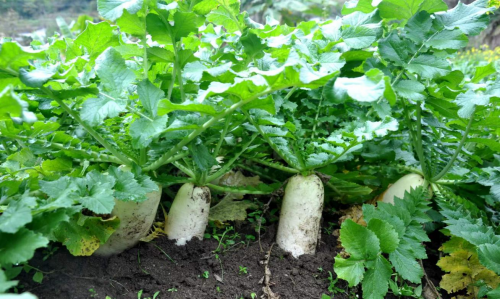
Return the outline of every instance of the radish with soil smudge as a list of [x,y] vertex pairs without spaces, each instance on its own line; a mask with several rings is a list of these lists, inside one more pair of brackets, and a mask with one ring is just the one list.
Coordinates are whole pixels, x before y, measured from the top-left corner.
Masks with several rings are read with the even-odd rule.
[[316,175],[303,176],[299,174],[290,178],[286,187],[282,205],[277,235],[277,243],[283,249],[289,252],[295,257],[305,254],[315,254],[318,239],[318,235],[320,231],[320,223],[324,200],[324,188],[321,179]]
[[120,224],[116,231],[112,234],[105,244],[101,245],[94,254],[101,256],[108,256],[121,253],[123,251],[132,247],[138,243],[140,239],[146,237],[154,221],[162,193],[162,189],[160,186],[158,190],[147,194],[146,193],[147,201],[139,202],[115,200],[115,206],[111,214],[113,216],[120,218]]
[[208,220],[210,208],[211,196],[210,189],[207,187],[202,187],[196,186],[192,183],[185,183],[179,190],[173,202],[169,213],[167,219],[165,227],[165,233],[167,234],[169,239],[175,239],[177,245],[184,245],[193,238],[195,237],[202,240]]

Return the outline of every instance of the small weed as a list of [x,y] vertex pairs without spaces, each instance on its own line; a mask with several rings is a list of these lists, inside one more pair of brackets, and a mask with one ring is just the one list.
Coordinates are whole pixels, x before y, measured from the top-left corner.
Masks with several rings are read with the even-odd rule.
[[144,297],[144,298],[142,297],[143,291],[144,290],[140,290],[138,293],[138,297],[136,298],[141,299],[156,299],[160,292],[160,291],[155,292],[153,295],[153,297]]
[[322,267],[318,267],[317,269],[321,274],[323,272],[323,268]]
[[250,295],[252,299],[256,299],[257,298],[257,294],[255,293],[251,293],[251,295]]
[[326,234],[331,235],[333,232],[338,226],[338,224],[334,222],[328,222],[328,225],[323,227],[323,229],[325,233]]
[[210,278],[209,277],[209,271],[204,271],[201,276],[206,279]]
[[43,261],[45,261],[55,253],[55,252],[60,248],[52,244],[49,244],[47,248],[44,249],[42,253],[43,253]]
[[244,274],[248,274],[247,267],[239,266],[239,273],[240,275]]
[[333,276],[332,272],[328,271],[329,273],[328,281],[329,281],[328,291],[333,295],[340,293],[344,293],[346,291],[342,289],[337,287],[336,285],[338,281],[338,277],[334,279],[333,280]]
[[90,297],[94,298],[98,296],[97,292],[92,288],[89,289],[90,295]]
[[179,290],[177,288],[173,287],[167,290],[169,292],[176,292]]
[[[419,287],[414,287],[407,285],[409,284],[404,283],[400,286],[398,286],[396,282],[392,280],[389,280],[389,286],[394,295],[398,297],[402,297],[419,298],[423,298],[422,293],[422,285],[417,286]],[[397,282],[397,278],[396,276],[396,280]]]
[[216,289],[217,292],[220,293],[222,292],[219,286],[217,286]]
[[141,250],[138,250],[138,254],[137,255],[139,268],[140,268],[142,272],[148,275],[150,274],[147,271],[141,267],[140,251]]

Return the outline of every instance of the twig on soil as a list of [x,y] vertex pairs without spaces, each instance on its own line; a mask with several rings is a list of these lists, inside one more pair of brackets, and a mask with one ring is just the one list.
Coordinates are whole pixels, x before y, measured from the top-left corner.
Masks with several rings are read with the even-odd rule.
[[266,259],[263,263],[265,267],[265,274],[263,279],[264,285],[262,289],[264,294],[260,297],[263,299],[279,299],[280,297],[274,293],[271,289],[271,272],[269,268],[269,263],[273,246],[274,246],[274,242],[267,253],[267,255]]
[[150,243],[162,252],[172,263],[177,264],[164,250],[155,244],[154,243]]
[[112,282],[114,282],[121,286],[122,287],[127,291],[128,294],[130,291],[129,289],[119,282],[113,279],[109,279],[110,283],[110,284],[114,289],[114,286]]
[[262,219],[264,215],[267,211],[268,210],[271,203],[274,198],[272,195],[270,199],[264,206],[262,212],[258,221],[258,231],[257,229],[259,248],[260,246],[260,252],[264,252],[263,248],[261,244],[261,233]]
[[[421,260],[419,260],[419,263],[423,271],[425,280],[427,284],[426,287],[425,289],[424,287],[424,296],[427,299],[433,299],[437,298],[441,299],[441,297],[434,284],[433,283],[429,278],[425,270],[425,269]],[[427,293],[425,290],[426,289],[428,289],[428,292],[432,293],[430,295],[432,296],[426,295]]]

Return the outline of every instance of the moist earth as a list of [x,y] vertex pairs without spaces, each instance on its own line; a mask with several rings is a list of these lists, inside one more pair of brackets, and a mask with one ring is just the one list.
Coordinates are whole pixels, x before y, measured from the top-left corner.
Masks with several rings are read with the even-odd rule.
[[[142,298],[152,298],[154,293],[160,292],[156,298],[201,298],[205,299],[218,298],[260,298],[264,295],[263,284],[267,255],[272,246],[269,264],[272,292],[280,298],[310,298],[319,299],[324,294],[333,295],[328,292],[330,271],[335,278],[332,267],[338,251],[336,236],[323,234],[315,256],[304,255],[297,259],[282,250],[274,243],[276,232],[276,224],[271,224],[261,237],[261,242],[255,241],[233,245],[224,252],[217,255],[213,253],[219,247],[219,242],[213,239],[195,240],[188,242],[186,246],[176,246],[174,242],[162,236],[149,243],[141,243],[135,247],[118,255],[107,258],[99,257],[73,257],[63,247],[45,261],[43,252],[38,252],[30,265],[46,272],[42,284],[32,281],[33,271],[28,274],[22,273],[20,279],[25,291],[30,291],[42,299],[70,298],[75,299],[91,298],[134,299],[138,298],[138,292],[142,290]],[[354,293],[361,293],[358,288],[348,288],[346,281],[339,280],[335,286],[345,292],[335,294],[333,298],[359,298]],[[241,272],[239,267],[246,267],[246,274]],[[208,271],[208,278],[203,277],[204,271]]]

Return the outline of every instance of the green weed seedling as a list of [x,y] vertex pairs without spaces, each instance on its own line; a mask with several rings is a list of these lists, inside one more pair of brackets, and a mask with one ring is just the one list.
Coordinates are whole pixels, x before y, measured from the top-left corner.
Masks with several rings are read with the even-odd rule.
[[329,271],[329,275],[328,280],[329,282],[328,291],[333,295],[340,293],[344,293],[346,291],[342,289],[336,286],[336,285],[338,281],[338,277],[334,279],[333,280],[333,276],[332,272]]
[[239,266],[239,273],[240,275],[245,274],[245,275],[248,274],[247,267]]
[[[420,285],[416,287],[409,286],[407,283],[403,282],[402,285],[398,286],[398,285],[395,281],[391,280],[389,280],[389,286],[394,295],[400,297],[405,297],[416,298],[420,299],[425,297],[422,296],[422,285]],[[396,282],[397,280],[397,275],[396,277]]]
[[210,278],[209,277],[209,271],[204,271],[201,276],[206,279]]
[[140,290],[137,295],[138,295],[137,298],[140,299],[156,299],[160,293],[160,291],[155,292],[153,295],[153,297],[144,297],[144,298],[142,297],[143,291],[144,290]]

